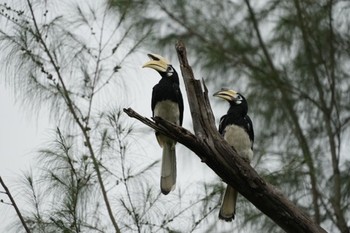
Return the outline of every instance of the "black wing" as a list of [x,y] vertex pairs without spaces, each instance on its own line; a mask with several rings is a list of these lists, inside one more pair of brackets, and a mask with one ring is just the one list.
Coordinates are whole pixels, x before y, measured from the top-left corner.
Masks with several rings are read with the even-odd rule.
[[248,133],[249,137],[252,142],[252,148],[253,150],[254,137],[254,133],[253,124],[249,116],[247,114],[244,118],[244,124],[243,126],[247,133]]
[[182,126],[183,120],[183,115],[184,107],[182,94],[180,88],[178,84],[174,84],[174,88],[176,97],[177,104],[178,103],[180,115],[180,126]]
[[159,87],[159,83],[157,84],[153,87],[152,96],[151,102],[152,116],[154,116],[154,110],[157,102],[159,102],[162,94],[161,93],[161,88]]
[[226,115],[222,116],[220,119],[219,128],[219,132],[222,136],[224,133],[224,131],[227,125],[227,120],[228,116]]

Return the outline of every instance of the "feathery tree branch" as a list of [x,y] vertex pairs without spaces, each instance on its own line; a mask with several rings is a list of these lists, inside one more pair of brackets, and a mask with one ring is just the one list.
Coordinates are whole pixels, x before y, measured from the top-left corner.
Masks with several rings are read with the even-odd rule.
[[[70,96],[69,91],[61,74],[60,69],[55,60],[53,55],[45,41],[42,35],[34,13],[33,6],[30,0],[26,0],[30,11],[30,14],[34,25],[36,36],[38,41],[42,46],[45,53],[48,57],[50,62],[54,69],[59,81],[59,83],[62,87],[62,91],[57,85],[57,90],[61,93],[64,100],[77,125],[78,125],[82,132],[84,136],[86,145],[89,151],[92,160],[94,165],[101,191],[108,214],[111,221],[115,229],[115,233],[120,233],[119,227],[113,213],[112,209],[103,180],[101,172],[99,167],[99,163],[96,157],[91,141],[89,133],[89,129],[87,127],[88,121],[86,121],[86,126],[83,125],[83,121],[79,117],[77,108],[75,108],[74,103]],[[92,102],[90,99],[90,106]],[[98,62],[96,68],[99,64]],[[90,115],[90,109],[89,112]]]

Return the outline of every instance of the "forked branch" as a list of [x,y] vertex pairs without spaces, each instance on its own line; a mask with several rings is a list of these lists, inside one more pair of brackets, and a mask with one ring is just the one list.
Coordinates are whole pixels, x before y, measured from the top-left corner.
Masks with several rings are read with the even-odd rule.
[[133,110],[129,108],[124,110],[129,116],[137,119],[157,131],[175,140],[184,145],[195,153],[220,177],[227,183],[237,190],[254,205],[287,232],[296,233],[311,233],[327,232],[322,228],[313,222],[311,218],[299,209],[280,192],[274,187],[262,179],[253,168],[236,153],[227,143],[216,130],[214,118],[209,101],[207,90],[204,85],[204,92],[201,82],[195,79],[192,70],[187,60],[186,49],[182,42],[177,42],[176,48],[185,85],[192,117],[195,135],[187,130],[157,117],[152,120],[141,116]]

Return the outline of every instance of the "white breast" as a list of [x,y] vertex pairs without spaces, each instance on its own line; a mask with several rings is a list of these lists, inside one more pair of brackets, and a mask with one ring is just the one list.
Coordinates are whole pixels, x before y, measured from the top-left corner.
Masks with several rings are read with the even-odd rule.
[[251,148],[252,144],[246,131],[241,127],[234,125],[230,125],[225,127],[224,138],[229,144],[230,145],[234,147],[239,155],[246,159],[251,160],[253,156],[253,152]]

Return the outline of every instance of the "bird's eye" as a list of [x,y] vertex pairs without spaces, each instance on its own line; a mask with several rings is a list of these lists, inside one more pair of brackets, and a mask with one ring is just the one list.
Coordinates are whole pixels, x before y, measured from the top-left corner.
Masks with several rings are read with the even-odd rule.
[[243,100],[242,96],[238,94],[235,100],[236,105],[237,104],[241,104]]
[[174,68],[173,70],[172,66],[168,66],[166,73],[167,73],[167,76],[172,76],[174,72]]

